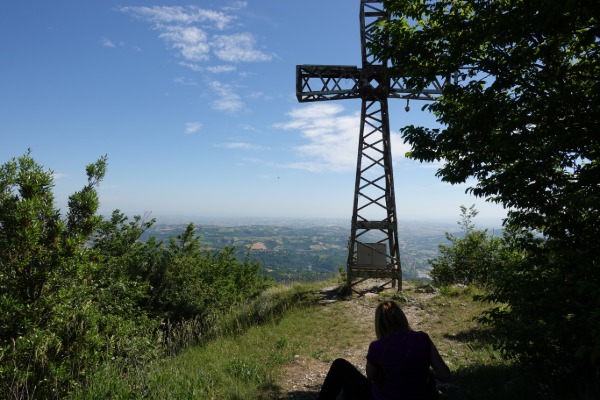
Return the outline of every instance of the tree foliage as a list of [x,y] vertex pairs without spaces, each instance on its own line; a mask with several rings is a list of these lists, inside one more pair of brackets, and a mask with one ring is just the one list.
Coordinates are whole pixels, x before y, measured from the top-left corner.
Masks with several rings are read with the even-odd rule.
[[510,307],[489,315],[491,323],[503,328],[508,337],[501,345],[508,355],[535,362],[557,376],[570,377],[580,372],[593,381],[600,381],[600,273],[599,269],[600,205],[600,7],[597,1],[527,0],[498,0],[484,1],[462,0],[389,0],[384,3],[395,18],[377,28],[374,50],[378,57],[390,59],[392,75],[403,78],[408,86],[420,91],[439,77],[457,76],[444,87],[439,100],[426,106],[441,124],[441,128],[409,126],[402,129],[403,138],[413,147],[409,157],[422,161],[442,161],[443,165],[436,174],[443,180],[452,183],[476,182],[468,189],[473,194],[501,204],[509,211],[506,225],[511,235],[510,244],[521,257],[499,274],[496,290],[487,298],[507,303]]
[[472,221],[478,213],[474,205],[467,209],[464,205],[460,207],[461,215],[458,223],[461,227],[462,235],[456,235],[446,232],[445,237],[451,243],[438,245],[439,255],[435,258],[428,261],[432,268],[430,275],[435,285],[444,286],[455,284],[469,285],[474,284],[488,288],[493,282],[493,274],[501,267],[509,253],[501,237],[489,235],[487,230],[476,229]]
[[0,398],[63,398],[86,380],[101,363],[111,361],[129,368],[137,367],[166,351],[170,324],[192,318],[205,327],[212,316],[256,295],[266,287],[267,281],[259,274],[260,264],[248,259],[240,261],[235,257],[233,247],[211,252],[203,250],[193,225],[166,245],[153,238],[141,242],[140,237],[155,221],[136,215],[131,221],[116,209],[107,220],[98,215],[99,199],[96,188],[106,174],[107,158],[103,157],[86,167],[88,182],[82,189],[70,196],[65,217],[55,208],[53,192],[53,173],[36,164],[29,152],[0,166],[0,319]]

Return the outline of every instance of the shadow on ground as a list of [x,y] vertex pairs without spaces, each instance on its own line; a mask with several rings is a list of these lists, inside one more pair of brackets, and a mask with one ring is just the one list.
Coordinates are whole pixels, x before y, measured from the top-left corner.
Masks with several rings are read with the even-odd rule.
[[533,400],[545,398],[541,396],[540,387],[536,384],[534,379],[529,372],[518,366],[487,366],[475,366],[458,369],[454,374],[450,388],[441,399],[450,400],[474,400],[478,399],[495,400]]
[[282,398],[285,400],[316,400],[318,396],[318,392],[316,391],[295,391],[287,393],[286,397]]
[[447,334],[443,335],[444,338],[453,341],[461,343],[469,343],[476,347],[482,347],[491,345],[495,340],[495,335],[493,329],[489,328],[476,327],[471,329],[466,330],[453,334]]

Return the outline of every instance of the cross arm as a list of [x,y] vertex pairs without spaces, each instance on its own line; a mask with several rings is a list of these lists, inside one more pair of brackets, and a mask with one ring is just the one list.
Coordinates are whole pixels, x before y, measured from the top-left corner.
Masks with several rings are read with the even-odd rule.
[[388,78],[385,68],[372,68],[368,70],[364,70],[355,66],[323,65],[296,65],[296,95],[299,102],[310,102],[332,100],[366,98],[372,95],[400,99],[435,101],[441,94],[444,87],[454,77],[438,78],[428,86],[420,90],[406,86],[403,78]]
[[344,99],[353,99],[360,98],[359,84],[361,76],[361,69],[355,66],[299,65],[296,68],[296,95],[299,102],[307,102],[331,100]]
[[436,77],[436,79],[428,86],[420,90],[412,89],[405,85],[403,78],[394,78],[390,79],[390,83],[389,96],[390,98],[418,100],[435,101],[441,94],[444,87],[446,85],[451,81],[452,77],[443,78],[441,77]]

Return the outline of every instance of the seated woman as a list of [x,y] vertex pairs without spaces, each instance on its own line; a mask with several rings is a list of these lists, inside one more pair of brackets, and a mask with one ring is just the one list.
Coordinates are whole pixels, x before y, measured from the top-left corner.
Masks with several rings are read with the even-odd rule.
[[397,303],[388,300],[378,305],[375,314],[375,329],[377,340],[369,344],[366,367],[366,377],[345,359],[336,359],[332,364],[319,394],[318,400],[335,400],[339,394],[343,393],[343,399],[366,400],[428,400],[433,398],[433,388],[428,381],[433,378],[447,381],[450,377],[450,370],[441,357],[437,349],[427,334],[423,332],[411,330],[405,315]]

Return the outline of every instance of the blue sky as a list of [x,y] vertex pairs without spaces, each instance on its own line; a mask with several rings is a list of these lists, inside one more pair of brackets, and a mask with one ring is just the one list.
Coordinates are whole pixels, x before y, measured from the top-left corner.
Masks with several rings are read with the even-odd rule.
[[[85,184],[85,166],[106,154],[109,164],[107,176],[99,188],[103,214],[117,208],[130,215],[150,212],[157,217],[171,215],[226,217],[351,217],[359,122],[360,100],[299,104],[295,96],[295,65],[300,64],[360,65],[359,0],[299,1],[252,0],[242,1],[186,1],[169,0],[117,2],[110,0],[12,0],[0,2],[0,164],[23,154],[30,148],[37,162],[54,171],[58,206],[64,211],[67,197]],[[500,207],[465,194],[465,187],[447,185],[435,177],[436,166],[405,159],[403,155],[408,149],[396,132],[405,124],[437,125],[433,116],[420,111],[421,104],[413,103],[407,114],[402,101],[390,100],[396,201],[399,219],[457,219],[460,205],[475,204],[480,211],[478,219],[499,221],[506,214]]]

